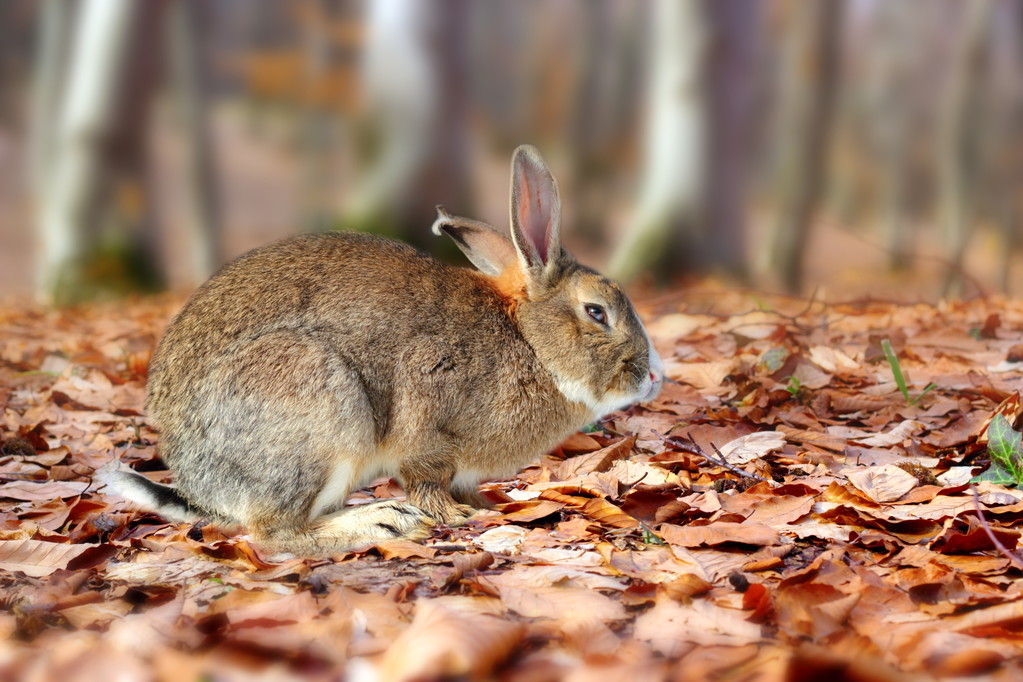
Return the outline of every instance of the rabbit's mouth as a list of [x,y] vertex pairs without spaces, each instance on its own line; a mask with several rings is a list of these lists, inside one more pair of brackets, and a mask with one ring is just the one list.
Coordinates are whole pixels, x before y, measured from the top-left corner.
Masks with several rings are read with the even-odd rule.
[[663,375],[658,375],[650,371],[644,385],[646,389],[643,395],[637,402],[643,403],[651,401],[659,395],[663,385]]
[[643,384],[644,391],[642,396],[637,402],[647,402],[657,397],[662,389],[664,381],[664,370],[663,361],[655,349],[648,336],[649,355],[647,376]]

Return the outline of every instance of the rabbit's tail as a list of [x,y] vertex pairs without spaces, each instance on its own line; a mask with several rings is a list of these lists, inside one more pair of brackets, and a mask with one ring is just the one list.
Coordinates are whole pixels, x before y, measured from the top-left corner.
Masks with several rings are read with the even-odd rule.
[[104,478],[108,486],[122,496],[169,520],[184,522],[194,522],[202,519],[203,513],[187,501],[174,487],[153,482],[138,473],[123,470],[109,471]]

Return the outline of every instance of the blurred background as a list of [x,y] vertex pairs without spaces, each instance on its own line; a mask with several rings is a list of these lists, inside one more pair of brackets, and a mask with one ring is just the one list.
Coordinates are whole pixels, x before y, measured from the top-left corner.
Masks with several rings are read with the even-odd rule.
[[429,235],[435,205],[506,228],[509,154],[521,142],[539,146],[561,185],[565,241],[582,259],[638,286],[679,286],[709,277],[753,287],[843,299],[865,295],[918,299],[1023,291],[1019,242],[1023,143],[1023,0],[144,0],[1,0],[0,19],[0,292],[65,303],[143,290],[195,287],[226,260],[265,242],[302,231],[356,229],[397,236],[450,258],[450,245]]

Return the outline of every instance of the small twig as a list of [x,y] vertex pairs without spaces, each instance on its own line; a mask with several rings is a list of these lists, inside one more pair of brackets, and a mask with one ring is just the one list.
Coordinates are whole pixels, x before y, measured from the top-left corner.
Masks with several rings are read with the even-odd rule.
[[699,456],[711,463],[726,469],[741,477],[752,479],[761,482],[768,482],[768,480],[756,474],[747,472],[727,462],[717,447],[712,445],[721,459],[718,459],[704,452],[700,445],[690,436],[684,439],[677,437],[667,437],[654,430],[652,430],[662,441],[678,450]]
[[1018,556],[1003,545],[997,538],[985,517],[981,508],[979,497],[975,485],[971,483],[970,488],[973,495],[974,503],[978,518],[981,524],[983,529],[994,546],[1017,567],[1023,569],[1023,561]]

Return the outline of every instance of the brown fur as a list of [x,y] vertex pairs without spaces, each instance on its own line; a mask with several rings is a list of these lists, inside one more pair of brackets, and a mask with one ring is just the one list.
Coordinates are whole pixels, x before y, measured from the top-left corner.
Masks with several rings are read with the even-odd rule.
[[[403,244],[364,234],[326,234],[295,237],[255,250],[229,264],[200,288],[175,318],[153,356],[148,387],[148,412],[161,430],[160,452],[175,476],[182,507],[209,516],[241,522],[265,546],[305,554],[324,554],[391,537],[423,538],[433,523],[458,524],[483,503],[475,487],[482,478],[511,475],[594,417],[594,406],[564,391],[567,384],[601,397],[609,386],[634,399],[651,388],[649,342],[630,305],[616,285],[574,262],[561,249],[555,233],[546,262],[531,260],[496,242],[489,226],[444,215],[446,229],[478,265],[501,273],[497,276],[444,265]],[[350,490],[379,475],[398,476],[409,500],[344,508]],[[596,298],[616,322],[604,331],[580,310]],[[557,198],[552,179],[532,177],[536,196]],[[539,158],[523,158],[516,154],[516,164],[535,164]],[[526,216],[539,225],[545,216]]]

